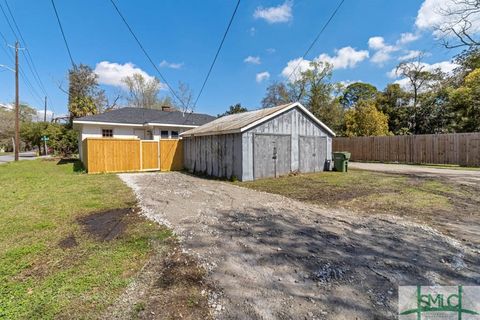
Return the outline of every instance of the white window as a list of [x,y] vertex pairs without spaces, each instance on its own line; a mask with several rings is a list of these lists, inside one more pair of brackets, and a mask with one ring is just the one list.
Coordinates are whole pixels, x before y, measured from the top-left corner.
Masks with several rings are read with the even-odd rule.
[[174,139],[178,139],[179,137],[179,132],[177,131],[171,131],[171,138]]
[[102,129],[102,137],[113,137],[113,129]]

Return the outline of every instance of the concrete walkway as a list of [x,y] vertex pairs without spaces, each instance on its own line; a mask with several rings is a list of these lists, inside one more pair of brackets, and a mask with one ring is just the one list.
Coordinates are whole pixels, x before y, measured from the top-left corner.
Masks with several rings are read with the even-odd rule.
[[443,177],[459,183],[480,185],[480,170],[465,170],[459,169],[437,168],[419,165],[392,164],[376,163],[349,162],[349,168],[383,172],[415,175],[422,176]]

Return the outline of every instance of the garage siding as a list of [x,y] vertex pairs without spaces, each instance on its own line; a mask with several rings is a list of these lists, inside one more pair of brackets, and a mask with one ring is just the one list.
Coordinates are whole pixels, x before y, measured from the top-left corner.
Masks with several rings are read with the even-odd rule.
[[[210,134],[202,136],[185,136],[184,141],[184,154],[185,168],[192,172],[227,178],[235,177],[243,181],[253,180],[258,178],[271,177],[286,174],[293,171],[312,172],[324,170],[326,160],[331,160],[331,134],[315,122],[299,108],[295,107],[241,133],[227,134]],[[274,159],[274,149],[276,153],[276,159]]]
[[317,140],[327,149],[321,152],[324,158],[323,165],[318,164],[321,161],[316,154],[321,150],[316,149],[317,152],[309,153],[312,158],[314,153],[317,158],[317,162],[307,159],[305,154],[303,160],[307,163],[312,163],[310,168],[303,167],[302,172],[309,172],[320,171],[324,169],[325,160],[331,160],[331,137],[326,133],[324,129],[314,122],[304,113],[299,108],[294,108],[243,133],[242,141],[243,159],[243,173],[242,180],[253,180],[259,177],[254,174],[254,156],[253,147],[255,134],[269,134],[278,135],[287,134],[291,136],[290,151],[290,171],[300,171],[300,136],[309,137],[323,137],[325,140]]
[[184,165],[186,169],[193,173],[206,174],[210,176],[224,177],[229,178],[236,177],[241,180],[242,174],[242,154],[241,150],[242,146],[242,136],[239,134],[227,134],[225,135],[190,137],[183,139],[184,149]]

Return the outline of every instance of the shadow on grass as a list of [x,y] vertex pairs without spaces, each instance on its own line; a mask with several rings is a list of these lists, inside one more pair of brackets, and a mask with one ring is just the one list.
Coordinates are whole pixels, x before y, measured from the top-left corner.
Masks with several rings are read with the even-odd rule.
[[82,162],[78,159],[61,158],[57,163],[57,165],[73,164],[73,171],[76,172],[85,172],[85,169]]

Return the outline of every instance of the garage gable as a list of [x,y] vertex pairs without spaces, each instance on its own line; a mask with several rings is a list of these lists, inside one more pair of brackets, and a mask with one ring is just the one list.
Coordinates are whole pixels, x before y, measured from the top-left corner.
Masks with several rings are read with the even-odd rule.
[[324,132],[331,136],[335,136],[335,133],[327,126],[306,109],[301,103],[296,102],[269,108],[261,109],[238,114],[230,115],[222,117],[204,125],[182,133],[182,136],[200,136],[225,134],[242,133],[258,126],[290,110],[297,108],[309,119],[323,129]]

